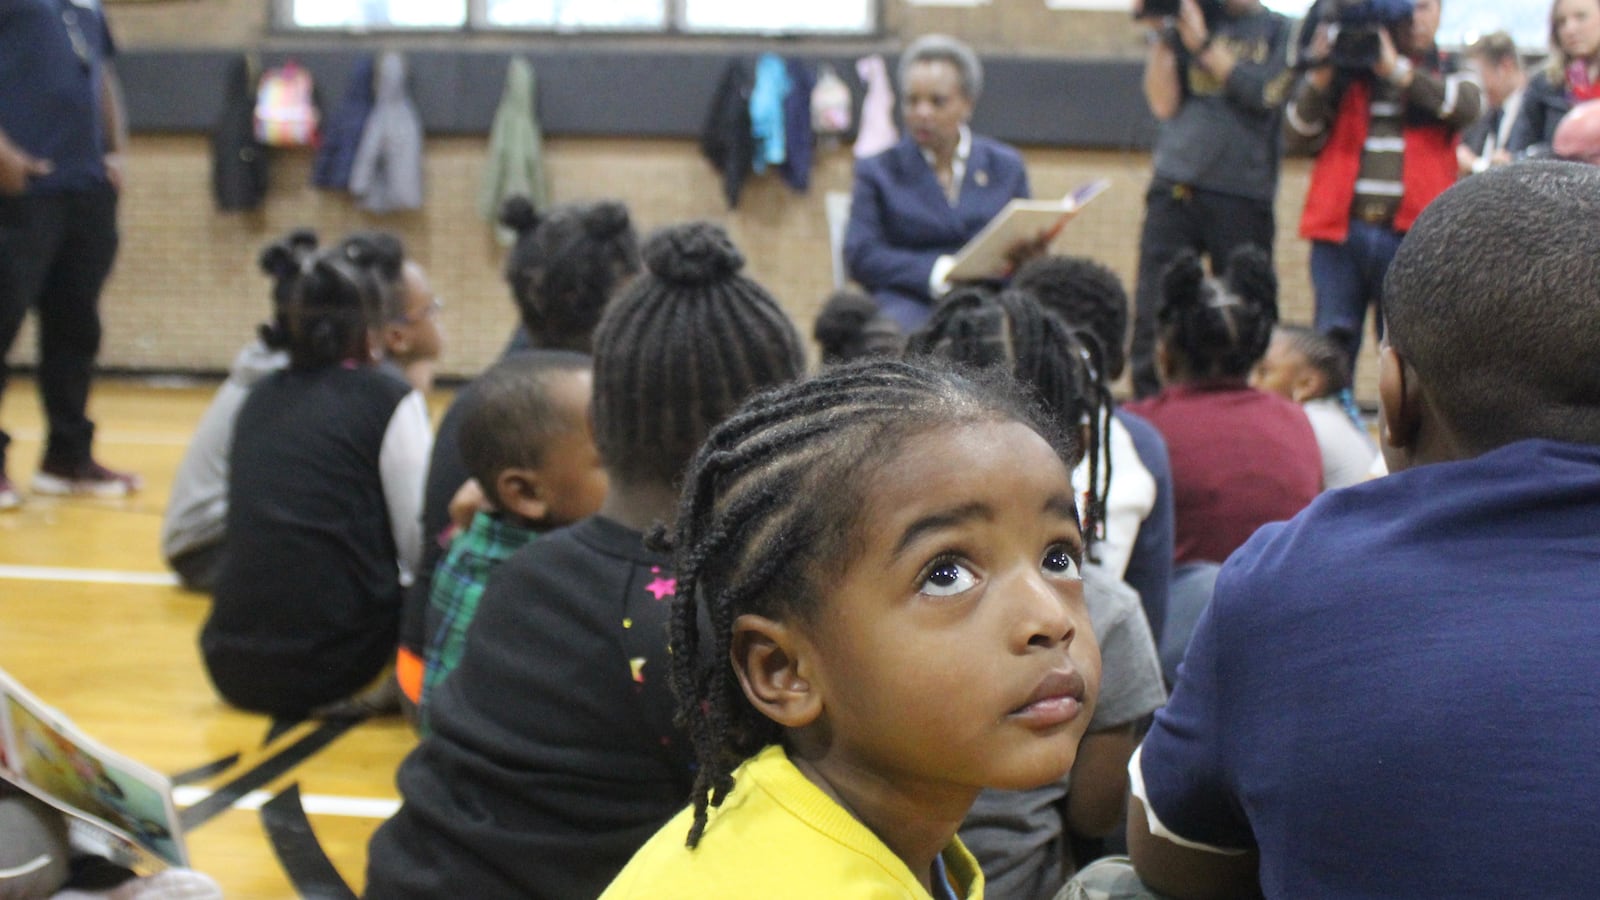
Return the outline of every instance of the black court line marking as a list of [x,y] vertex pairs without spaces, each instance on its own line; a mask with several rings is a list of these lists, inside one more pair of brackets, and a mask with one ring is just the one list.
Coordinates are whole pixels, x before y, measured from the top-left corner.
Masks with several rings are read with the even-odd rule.
[[229,769],[239,761],[241,754],[236,752],[228,756],[192,769],[170,776],[169,781],[175,786],[184,786],[205,781]]
[[230,807],[249,792],[260,788],[286,773],[332,743],[364,719],[359,718],[328,720],[285,749],[221,787],[207,798],[180,812],[180,820],[186,831],[199,827]]
[[261,746],[266,747],[285,734],[303,721],[303,719],[273,719]]
[[310,900],[357,900],[357,896],[344,880],[327,856],[314,832],[301,802],[299,785],[295,783],[260,807],[260,817],[270,842],[297,895]]

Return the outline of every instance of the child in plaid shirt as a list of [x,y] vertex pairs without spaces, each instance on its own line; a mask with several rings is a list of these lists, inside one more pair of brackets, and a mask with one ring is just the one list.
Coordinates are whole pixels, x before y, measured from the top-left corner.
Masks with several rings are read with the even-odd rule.
[[543,531],[569,524],[598,510],[606,494],[607,478],[594,447],[588,415],[592,386],[591,361],[587,355],[563,351],[535,351],[513,356],[489,369],[470,387],[459,437],[463,460],[493,510],[477,512],[467,529],[455,538],[432,580],[426,623],[425,671],[419,713],[420,728],[426,734],[430,699],[460,661],[466,634],[490,575],[500,563]]

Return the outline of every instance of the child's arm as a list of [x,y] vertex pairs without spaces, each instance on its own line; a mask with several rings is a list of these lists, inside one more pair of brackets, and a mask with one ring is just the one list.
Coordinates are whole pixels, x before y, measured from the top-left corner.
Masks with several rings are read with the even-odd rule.
[[1101,838],[1111,834],[1120,823],[1126,808],[1128,787],[1127,764],[1138,741],[1139,731],[1137,722],[1086,735],[1080,743],[1076,759],[1071,771],[1069,792],[1066,798],[1064,814],[1067,829],[1075,835],[1086,838]]

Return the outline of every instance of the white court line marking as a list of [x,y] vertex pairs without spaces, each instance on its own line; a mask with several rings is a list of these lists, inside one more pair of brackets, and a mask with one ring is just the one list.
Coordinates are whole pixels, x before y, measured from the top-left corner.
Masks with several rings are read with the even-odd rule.
[[0,565],[0,579],[151,586],[177,586],[179,582],[175,575],[168,573],[156,573],[9,565]]
[[[302,794],[301,799],[303,808],[307,814],[379,819],[391,818],[401,805],[398,799],[357,798],[332,795]],[[190,785],[173,788],[173,800],[178,806],[187,807],[203,801],[214,793],[210,789]],[[276,795],[267,791],[258,790],[247,793],[229,808],[255,812]]]

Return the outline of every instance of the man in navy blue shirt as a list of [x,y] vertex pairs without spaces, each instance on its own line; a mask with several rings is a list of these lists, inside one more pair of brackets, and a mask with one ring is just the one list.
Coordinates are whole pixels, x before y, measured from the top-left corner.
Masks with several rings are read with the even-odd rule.
[[[5,360],[30,307],[38,315],[38,381],[49,427],[44,453],[32,487],[36,493],[120,497],[138,488],[138,477],[101,467],[90,454],[95,425],[85,415],[91,376],[100,341],[99,295],[117,250],[116,205],[126,133],[119,88],[110,60],[116,51],[97,0],[10,0],[0,7],[0,393],[6,382]],[[0,430],[0,510],[17,506],[21,500],[4,467],[8,436]]]
[[1228,560],[1185,658],[1174,693],[1131,763],[1129,845],[1135,868],[1147,886],[1175,898],[1224,896],[1309,897],[1563,897],[1592,895],[1600,849],[1600,679],[1594,659],[1600,636],[1600,327],[1600,230],[1600,168],[1567,163],[1525,163],[1470,178],[1435,199],[1406,237],[1387,276],[1380,384],[1385,455],[1393,475],[1324,495],[1290,522],[1266,526]]

